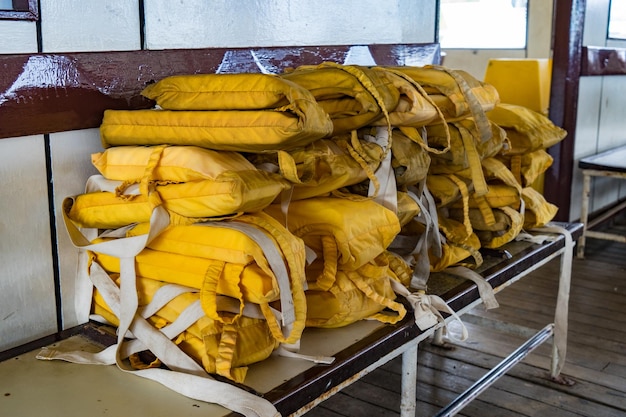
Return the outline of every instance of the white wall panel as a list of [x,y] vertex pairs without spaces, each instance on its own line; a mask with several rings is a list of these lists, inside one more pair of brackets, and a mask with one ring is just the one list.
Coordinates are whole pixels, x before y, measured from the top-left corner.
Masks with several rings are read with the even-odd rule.
[[349,0],[338,2],[331,2],[323,0],[254,0],[235,2],[227,0],[180,0],[174,8],[169,0],[146,1],[146,43],[148,49],[267,46],[364,44],[382,43],[433,42],[435,34],[434,29],[436,14],[435,0],[412,2],[408,0],[381,1],[377,0]]
[[574,146],[574,151],[573,174],[571,192],[570,220],[576,220],[580,218],[582,195],[582,174],[578,168],[578,161],[582,158],[586,156],[592,155],[598,152],[597,145],[598,129],[600,117],[600,106],[602,91],[602,77],[581,77],[579,87],[579,97],[578,101],[576,134]]
[[56,332],[56,310],[49,219],[47,182],[44,144],[42,135],[0,140],[0,214],[0,283],[0,350],[4,350]]
[[43,52],[68,52],[122,50],[135,50],[141,48],[140,42],[139,15],[138,1],[122,0],[42,0],[40,14],[41,14],[43,47]]
[[[85,293],[81,292],[88,283],[85,276],[77,273],[78,259],[78,251],[72,244],[67,234],[62,215],[62,202],[67,197],[76,195],[84,192],[86,180],[89,176],[98,173],[91,163],[90,155],[95,152],[101,152],[102,148],[98,129],[89,129],[52,134],[50,141],[57,231],[63,322],[63,327],[68,328],[86,322],[88,311],[80,311],[80,305],[85,302]],[[86,298],[88,307],[90,298]]]
[[583,45],[588,46],[606,46],[606,37],[608,30],[608,20],[610,0],[594,0],[586,2],[585,19],[583,34]]
[[37,39],[36,26],[35,22],[24,21],[0,20],[0,54],[31,53],[37,53]]

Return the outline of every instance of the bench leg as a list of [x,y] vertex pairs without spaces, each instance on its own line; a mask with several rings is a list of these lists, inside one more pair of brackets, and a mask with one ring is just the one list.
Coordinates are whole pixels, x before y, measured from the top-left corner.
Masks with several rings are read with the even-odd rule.
[[414,341],[410,342],[411,346],[404,351],[402,355],[402,368],[401,391],[401,408],[400,413],[401,417],[415,417],[416,407],[417,368],[418,343],[416,338]]
[[589,202],[591,190],[591,176],[587,174],[583,173],[583,189],[581,207],[581,216],[580,220],[583,224],[583,231],[581,236],[578,241],[577,258],[582,259],[584,258],[585,243],[588,219],[589,207]]

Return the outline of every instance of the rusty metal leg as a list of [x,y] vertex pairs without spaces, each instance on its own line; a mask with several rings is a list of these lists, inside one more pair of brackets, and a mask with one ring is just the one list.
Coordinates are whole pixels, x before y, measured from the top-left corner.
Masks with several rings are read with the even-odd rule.
[[417,368],[418,363],[417,359],[418,349],[418,343],[417,339],[410,342],[411,346],[407,348],[407,350],[403,352],[402,357],[401,402],[401,417],[415,417],[416,407]]
[[591,176],[584,171],[583,172],[583,189],[581,207],[581,216],[580,220],[583,224],[583,231],[581,236],[578,241],[577,258],[582,259],[584,258],[585,243],[588,224],[589,202],[591,190]]

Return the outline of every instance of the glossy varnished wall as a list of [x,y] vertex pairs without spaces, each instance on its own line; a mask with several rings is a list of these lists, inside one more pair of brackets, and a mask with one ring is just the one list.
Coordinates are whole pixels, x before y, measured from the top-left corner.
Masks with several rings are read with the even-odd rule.
[[[34,22],[0,20],[0,54],[154,50],[195,48],[315,45],[358,45],[378,43],[423,43],[435,41],[436,19],[436,0],[349,1],[302,0],[294,1],[272,0],[237,2],[226,0],[196,0],[177,2],[154,0],[144,2],[124,0],[41,0],[40,25]],[[64,197],[82,192],[87,177],[95,172],[89,161],[89,154],[101,150],[98,128],[20,137],[0,139],[0,261],[3,266],[0,270],[0,352],[85,322],[87,317],[78,306],[83,300],[74,296],[81,282],[77,278],[77,252],[70,243],[61,220],[60,205]],[[43,66],[32,77],[15,79],[16,86],[46,84],[46,74],[55,69]],[[5,99],[10,90],[0,93],[0,101]],[[64,95],[60,88],[55,94]]]

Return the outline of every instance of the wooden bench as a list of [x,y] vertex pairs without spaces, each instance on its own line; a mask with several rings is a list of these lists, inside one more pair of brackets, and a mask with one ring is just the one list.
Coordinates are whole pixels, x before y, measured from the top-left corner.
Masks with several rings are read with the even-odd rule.
[[582,234],[578,242],[577,258],[584,258],[585,244],[586,237],[602,239],[620,242],[626,242],[626,236],[594,230],[592,228],[615,215],[626,207],[626,200],[616,205],[590,221],[588,218],[589,214],[589,202],[592,190],[592,184],[591,177],[606,177],[626,179],[626,146],[620,146],[579,160],[578,167],[582,170],[583,176],[583,189],[581,207],[581,216],[580,220],[584,225]]
[[[440,61],[439,45],[422,45],[389,45],[199,50],[122,52],[21,56],[12,55],[0,57],[4,70],[0,77],[0,94],[6,99],[0,102],[0,138],[48,133],[96,127],[100,125],[103,110],[108,108],[127,109],[146,108],[150,104],[138,94],[146,83],[174,74],[205,72],[260,72],[331,60],[336,62],[387,65],[423,65]],[[155,417],[185,414],[208,417],[232,415],[229,411],[214,404],[200,403],[177,394],[153,382],[124,373],[115,368],[37,361],[33,355],[42,346],[61,345],[83,349],[96,349],[112,340],[109,328],[87,323],[1,354],[0,370],[0,385],[9,408],[2,411],[8,415],[45,415],[52,409],[64,415],[125,415],[131,410],[136,417]],[[419,343],[435,335],[441,325],[420,332],[410,314],[396,326],[364,321],[339,329],[305,329],[301,353],[336,357],[332,365],[314,365],[302,360],[274,356],[251,367],[243,388],[260,395],[272,402],[282,415],[299,415],[393,358],[402,355],[403,367],[401,416],[415,416],[417,353]],[[497,292],[503,289],[553,259],[561,257],[561,293],[557,318],[442,411],[443,416],[461,408],[538,345],[566,326],[571,247],[566,236],[578,239],[583,230],[581,224],[560,224],[569,232],[564,235],[549,234],[552,238],[542,243],[512,242],[502,249],[509,257],[485,255],[485,262],[478,271]],[[460,315],[482,303],[476,285],[441,272],[429,280],[430,291],[440,296]],[[47,79],[40,85],[19,82],[20,78],[37,79],[31,72],[58,67],[70,72],[75,82],[69,87],[62,71],[58,80]],[[565,359],[555,350],[551,375],[557,379],[556,362]],[[31,97],[26,102],[19,97]]]

